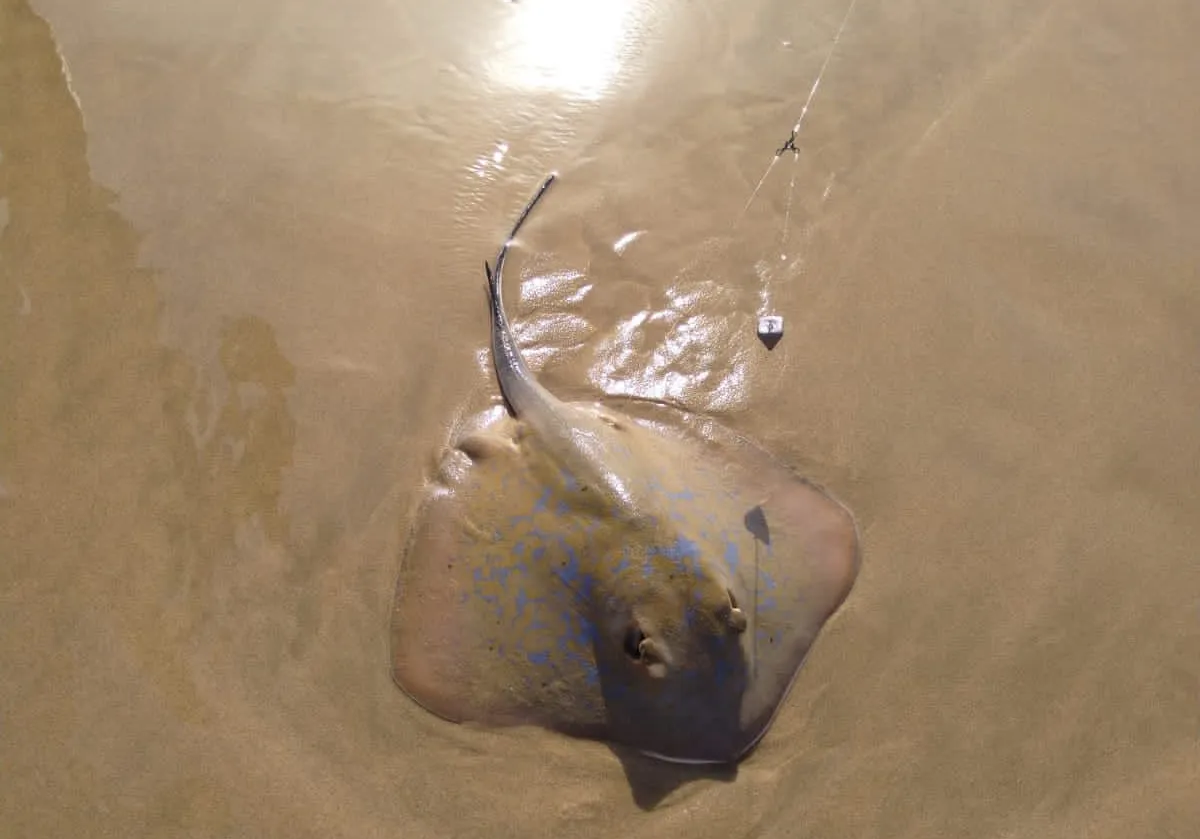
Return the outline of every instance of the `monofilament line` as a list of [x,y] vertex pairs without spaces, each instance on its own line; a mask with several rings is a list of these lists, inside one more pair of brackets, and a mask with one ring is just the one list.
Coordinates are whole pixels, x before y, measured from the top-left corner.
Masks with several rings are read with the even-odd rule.
[[798,158],[799,150],[795,144],[799,131],[812,103],[835,50],[854,10],[857,0],[851,0],[827,51],[826,55],[813,83],[807,98],[787,140],[775,153],[767,168],[753,190],[738,220],[739,223],[757,196],[773,167],[783,152],[790,150]]

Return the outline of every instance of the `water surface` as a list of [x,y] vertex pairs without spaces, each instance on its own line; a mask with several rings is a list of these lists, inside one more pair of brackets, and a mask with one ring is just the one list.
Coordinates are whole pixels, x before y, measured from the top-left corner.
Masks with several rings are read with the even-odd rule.
[[[858,1],[827,64],[845,2],[578,2],[334,3],[0,0],[0,755],[0,820],[12,836],[698,836],[995,837],[1190,835],[1200,827],[1200,477],[1200,186],[1197,9],[1187,0],[1142,6],[1110,0],[1035,0],[982,4]],[[538,374],[555,393],[655,395],[714,415],[838,490],[863,523],[865,563],[852,597],[825,631],[766,741],[732,778],[688,776],[625,761],[604,747],[530,730],[493,732],[446,725],[417,708],[389,680],[386,624],[407,513],[455,417],[489,399],[482,266],[534,184],[551,168],[563,179],[513,255],[511,308]],[[754,319],[768,309],[786,317],[785,339],[769,354],[753,336]],[[750,199],[825,66],[797,140]]]

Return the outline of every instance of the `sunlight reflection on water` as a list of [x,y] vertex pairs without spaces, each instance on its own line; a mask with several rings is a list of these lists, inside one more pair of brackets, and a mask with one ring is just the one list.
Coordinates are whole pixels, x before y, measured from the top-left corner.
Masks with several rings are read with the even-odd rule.
[[640,27],[634,26],[641,0],[606,0],[602,2],[587,0],[523,0],[514,5],[495,58],[488,63],[488,74],[500,84],[525,90],[555,91],[590,100],[600,99],[621,70],[623,57]]

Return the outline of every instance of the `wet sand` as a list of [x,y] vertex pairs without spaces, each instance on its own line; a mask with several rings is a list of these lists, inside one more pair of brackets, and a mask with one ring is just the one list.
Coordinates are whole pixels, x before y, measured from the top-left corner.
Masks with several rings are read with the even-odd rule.
[[[744,208],[802,107],[847,8],[845,4],[636,2],[572,4],[579,23],[545,0],[408,4],[158,3],[0,0],[0,833],[6,836],[351,836],[903,837],[1190,836],[1200,831],[1200,178],[1196,4],[1166,0],[1151,9],[1114,0],[856,4],[796,140]],[[865,563],[856,588],[822,636],[763,745],[733,772],[680,769],[532,729],[487,731],[441,723],[406,698],[388,677],[387,622],[408,512],[455,418],[492,401],[481,266],[542,174],[553,168],[562,178],[514,252],[510,305],[542,381],[561,395],[632,393],[676,400],[750,435],[837,493],[860,517]],[[785,316],[788,332],[773,353],[754,340],[753,319],[767,307]]]

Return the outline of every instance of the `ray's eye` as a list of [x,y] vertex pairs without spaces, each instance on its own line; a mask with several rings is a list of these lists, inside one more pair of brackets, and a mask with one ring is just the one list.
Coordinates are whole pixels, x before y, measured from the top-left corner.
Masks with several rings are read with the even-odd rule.
[[641,647],[642,643],[645,639],[644,633],[635,625],[631,625],[626,631],[623,644],[625,653],[632,659],[636,661],[641,661],[643,657],[643,652]]
[[745,615],[738,606],[737,600],[731,589],[727,589],[729,601],[729,607],[726,617],[728,628],[734,632],[739,634],[745,631],[748,625],[748,622]]

